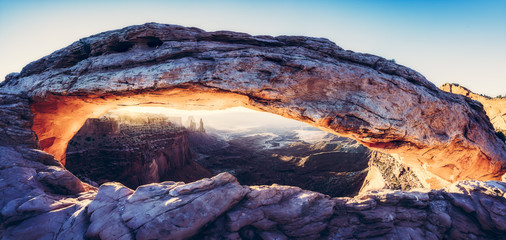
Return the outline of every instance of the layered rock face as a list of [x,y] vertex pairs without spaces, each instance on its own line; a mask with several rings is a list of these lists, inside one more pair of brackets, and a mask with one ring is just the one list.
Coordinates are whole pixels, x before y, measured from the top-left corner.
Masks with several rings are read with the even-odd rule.
[[417,172],[405,165],[401,163],[400,159],[395,155],[386,154],[376,151],[371,151],[369,154],[368,170],[367,175],[361,187],[360,192],[365,192],[373,190],[385,189],[404,190],[408,190],[416,188],[421,188],[425,187],[423,183],[425,182],[424,176],[423,172]]
[[188,140],[188,134],[186,130],[169,122],[148,121],[150,123],[134,124],[130,121],[120,123],[121,119],[88,119],[68,145],[66,159],[66,168],[73,173],[80,177],[86,177],[99,184],[112,181],[120,182],[131,188],[135,188],[140,185],[168,180],[190,182],[206,177],[211,177],[210,173],[192,161]]
[[328,131],[352,137],[372,148],[389,152],[398,152],[403,161],[435,175],[427,180],[434,187],[443,180],[454,181],[471,178],[487,180],[498,179],[504,171],[506,147],[495,135],[492,127],[480,104],[467,98],[442,92],[415,71],[376,56],[345,51],[327,40],[303,37],[268,37],[229,32],[207,32],[194,28],[157,24],[147,24],[99,34],[81,40],[25,67],[21,73],[9,75],[0,87],[0,238],[5,239],[153,239],[157,238],[182,239],[202,234],[210,237],[227,235],[231,238],[318,238],[401,238],[504,239],[506,231],[505,183],[471,181],[459,182],[441,190],[405,192],[383,190],[349,198],[330,198],[324,195],[291,187],[271,186],[242,187],[231,175],[225,174],[188,184],[169,182],[141,186],[135,191],[116,183],[105,183],[98,190],[80,181],[63,167],[66,145],[88,118],[96,118],[118,105],[151,104],[183,108],[221,108],[240,105],[274,113],[310,123]]
[[451,84],[447,83],[440,87],[441,90],[465,96],[480,102],[485,110],[490,119],[491,122],[496,130],[502,132],[506,135],[506,98],[492,98],[475,93],[468,89],[457,84]]

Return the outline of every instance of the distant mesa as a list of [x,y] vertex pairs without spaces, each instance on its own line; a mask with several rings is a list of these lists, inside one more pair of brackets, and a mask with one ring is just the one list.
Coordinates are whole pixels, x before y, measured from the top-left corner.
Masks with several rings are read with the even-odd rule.
[[[154,124],[168,124],[176,126],[182,126],[182,117],[176,116],[168,116],[164,114],[160,114],[141,112],[117,111],[112,111],[101,117],[105,122],[115,122],[119,124],[137,125]],[[106,121],[108,120],[115,120],[113,121]]]
[[212,176],[210,172],[199,166],[192,158],[189,147],[188,132],[181,124],[181,117],[173,117],[160,114],[115,111],[98,118],[87,119],[85,123],[68,144],[66,156],[66,168],[79,177],[86,180],[91,184],[97,186],[106,182],[114,181],[119,182],[131,188],[135,188],[141,185],[169,180],[189,182]]

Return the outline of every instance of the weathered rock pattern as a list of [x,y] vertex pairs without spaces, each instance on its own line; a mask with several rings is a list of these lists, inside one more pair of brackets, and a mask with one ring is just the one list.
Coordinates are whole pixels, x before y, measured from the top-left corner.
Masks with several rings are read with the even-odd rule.
[[506,184],[502,182],[486,182],[468,181],[455,184],[444,190],[422,190],[405,192],[389,190],[373,191],[351,198],[330,198],[324,195],[299,189],[295,187],[276,186],[251,187],[245,198],[237,205],[201,232],[210,239],[226,236],[230,239],[362,239],[370,238],[381,239],[500,239],[505,237],[506,218],[505,207],[506,201],[505,197]]
[[30,64],[20,74],[10,74],[0,86],[0,238],[5,239],[76,239],[92,238],[117,239],[187,238],[203,232],[210,237],[220,231],[232,238],[276,237],[325,238],[402,238],[504,239],[506,228],[505,183],[470,181],[456,183],[446,189],[419,192],[379,191],[351,198],[332,199],[323,195],[288,187],[243,187],[229,173],[189,184],[167,182],[140,187],[135,191],[114,183],[104,185],[98,190],[80,181],[63,167],[67,143],[88,118],[98,117],[118,105],[151,104],[183,108],[221,108],[240,105],[271,112],[310,123],[332,132],[352,137],[372,148],[400,154],[404,161],[434,174],[431,187],[438,187],[438,179],[452,181],[463,179],[498,179],[505,171],[506,147],[495,135],[489,120],[480,104],[473,100],[442,92],[415,71],[376,56],[345,51],[328,40],[303,37],[268,37],[229,32],[205,32],[200,29],[150,23],[91,36]]
[[[368,172],[363,184],[361,187],[360,192],[382,189],[405,190],[409,190],[415,188],[423,188],[423,177],[423,173],[416,172],[401,163],[399,159],[396,155],[390,155],[375,151],[369,151],[369,163]],[[422,178],[422,181],[419,179]]]
[[485,110],[492,124],[496,130],[501,132],[506,133],[506,98],[491,98],[483,95],[477,94],[464,87],[457,84],[451,84],[447,83],[440,87],[441,90],[465,96],[480,102]]
[[480,105],[474,101],[442,92],[417,72],[376,56],[345,51],[326,39],[281,36],[277,37],[259,36],[229,32],[206,32],[199,29],[150,23],[95,35],[84,39],[26,66],[21,73],[9,75],[0,91],[5,94],[23,95],[31,99],[31,109],[34,114],[33,129],[42,142],[49,143],[42,148],[63,161],[67,143],[87,118],[100,116],[106,111],[119,105],[156,104],[179,108],[220,108],[239,105],[270,112],[307,122],[331,132],[354,138],[369,147],[382,151],[398,153],[405,162],[434,174],[427,185],[434,187],[462,179],[498,179],[505,172],[506,147],[494,135],[493,128]]
[[456,183],[443,190],[421,190],[408,192],[385,190],[370,192],[351,198],[331,198],[323,194],[302,190],[296,187],[274,185],[245,187],[238,184],[232,175],[224,173],[215,177],[188,184],[169,182],[144,185],[134,191],[118,183],[108,183],[101,186],[98,191],[82,193],[73,198],[50,195],[29,196],[11,201],[2,210],[2,239],[50,238],[63,239],[83,239],[87,238],[114,239],[181,239],[193,236],[197,239],[258,239],[291,239],[295,238],[312,239],[352,239],[377,238],[400,239],[501,239],[506,237],[506,183],[470,181]]
[[146,124],[134,124],[120,121],[113,118],[101,118],[99,119],[88,119],[83,126],[69,143],[67,150],[65,167],[82,179],[87,178],[99,184],[112,181],[119,182],[130,188],[135,188],[140,185],[170,180],[175,181],[191,182],[213,175],[193,161],[190,153],[188,137],[188,133],[185,129],[164,120],[147,122]]

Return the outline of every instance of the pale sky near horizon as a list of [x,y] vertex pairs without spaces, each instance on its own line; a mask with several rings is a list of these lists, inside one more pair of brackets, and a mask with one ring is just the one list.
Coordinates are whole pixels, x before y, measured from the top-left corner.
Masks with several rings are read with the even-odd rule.
[[73,1],[55,0],[0,0],[0,82],[9,72],[18,72],[27,64],[66,46],[81,38],[101,32],[147,22],[156,22],[198,27],[207,31],[226,30],[244,32],[254,35],[301,35],[327,38],[346,49],[378,55],[414,69],[421,73],[437,86],[447,82],[458,83],[476,92],[493,96],[506,93],[506,1],[483,0],[479,1],[467,0],[456,1],[448,0],[405,1],[396,0],[380,1],[371,0],[321,1],[269,1],[265,0],[249,1],[197,1],[193,0],[179,1],[146,0],[142,1],[124,0],[77,0]]
[[189,116],[194,117],[198,125],[200,118],[203,118],[205,128],[210,127],[220,130],[241,130],[255,128],[263,128],[267,127],[274,128],[306,128],[311,126],[307,124],[296,120],[285,118],[281,116],[265,112],[261,112],[241,107],[234,107],[222,110],[187,110],[173,109],[162,107],[149,107],[143,106],[141,107],[132,106],[128,107],[123,107],[111,111],[112,113],[125,111],[135,113],[149,113],[164,114],[168,116],[181,117],[183,125],[185,125]]

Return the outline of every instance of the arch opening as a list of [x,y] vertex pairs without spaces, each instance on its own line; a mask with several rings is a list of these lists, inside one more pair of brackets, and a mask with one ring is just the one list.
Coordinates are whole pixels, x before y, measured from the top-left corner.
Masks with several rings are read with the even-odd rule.
[[30,105],[34,116],[32,129],[38,137],[41,150],[53,155],[65,166],[65,154],[68,143],[77,132],[84,124],[87,118],[97,118],[109,111],[119,107],[132,106],[159,106],[180,109],[208,109],[213,110],[241,106],[252,108],[248,103],[248,97],[219,91],[204,91],[189,87],[187,88],[177,88],[154,91],[147,91],[143,93],[134,92],[116,95],[112,94],[96,95],[87,95],[65,96],[52,95],[47,97],[42,101],[36,101]]
[[[160,91],[135,92],[128,94],[118,94],[63,96],[52,95],[39,102],[32,103],[31,107],[34,117],[33,130],[38,136],[41,149],[53,155],[65,166],[68,146],[69,142],[87,121],[87,119],[98,118],[111,111],[126,107],[158,107],[191,110],[220,110],[237,107],[242,107],[256,111],[269,112],[302,122],[308,123],[313,126],[319,125],[310,119],[304,118],[285,109],[267,108],[259,105],[248,96],[212,89],[190,86],[182,88],[167,89]],[[347,167],[354,170],[345,173],[334,171],[339,165],[343,169],[343,164],[330,167],[335,173],[326,172],[318,176],[306,176],[310,179],[298,181],[275,180],[258,181],[258,177],[242,171],[237,177],[245,184],[265,184],[276,183],[296,185],[335,196],[347,196],[355,194],[361,189],[368,190],[387,187],[398,189],[408,189],[412,187],[434,187],[440,187],[445,180],[433,175],[427,177],[409,166],[401,163],[401,159],[396,155],[393,159],[390,155],[372,151],[363,146],[359,155],[340,160],[345,162],[351,160]],[[192,161],[188,168],[198,172],[190,177],[179,176],[171,179],[166,166],[164,174],[160,172],[156,177],[150,176],[126,181],[126,185],[134,188],[138,185],[166,180],[175,180],[192,181],[218,173],[216,169],[205,169]],[[334,131],[318,126],[322,131],[329,132],[338,139]],[[383,175],[378,184],[378,179],[372,179],[386,173],[389,177],[388,182]],[[374,165],[369,168],[375,171],[368,172],[367,162]],[[278,159],[287,158],[280,154],[272,158]],[[97,182],[102,183],[106,180],[119,180],[105,178]],[[360,160],[356,166],[351,166],[356,159]],[[157,158],[168,159],[165,154]],[[293,173],[297,167],[287,170]],[[392,169],[396,169],[397,174],[392,174]],[[81,171],[81,177],[87,177]],[[344,185],[349,186],[342,191]],[[276,174],[269,173],[269,177]],[[412,181],[411,185],[405,182]],[[327,183],[321,185],[322,181]],[[358,149],[358,145],[353,147]],[[314,183],[309,185],[304,183]]]
[[[95,175],[76,170],[84,166],[79,164],[72,166],[67,166],[67,152],[70,142],[89,119],[96,119],[102,117],[109,112],[130,107],[158,107],[191,110],[220,110],[241,107],[256,111],[262,110],[255,106],[249,97],[233,93],[214,90],[191,87],[167,89],[162,91],[116,95],[104,95],[50,96],[39,102],[34,102],[31,106],[34,117],[33,130],[38,136],[41,149],[53,155],[72,172],[86,182],[99,184],[109,181],[120,181],[133,188],[143,184],[168,180],[194,181],[204,177],[209,177],[218,173],[224,169],[218,166],[213,168],[211,163],[207,165],[193,161],[190,156],[189,165],[185,165],[188,171],[194,171],[192,176],[181,176],[171,177],[175,172],[167,165],[156,164],[156,170],[152,167],[141,166],[133,164],[128,171],[124,170],[123,177],[107,174],[108,170],[97,172],[104,178],[93,179]],[[304,162],[291,162],[287,161],[288,154],[278,154],[273,157],[274,151],[263,151],[261,156],[272,155],[265,159],[262,159],[263,163],[271,161],[277,161],[286,167],[281,177],[276,175],[276,171],[258,171],[253,174],[245,169],[254,168],[254,164],[236,165],[224,170],[237,171],[234,167],[241,169],[236,175],[241,183],[249,185],[268,184],[276,183],[290,185],[297,185],[303,188],[321,192],[335,196],[347,196],[356,194],[360,189],[367,174],[367,164],[371,153],[368,149],[353,141],[355,150],[360,148],[359,153],[345,153],[347,159],[343,159],[342,152],[337,154],[343,163],[332,167],[327,164],[330,170],[312,175],[300,166]],[[95,137],[83,136],[80,144],[100,144]],[[328,138],[319,142],[332,141],[331,144],[342,144],[344,139],[331,134],[336,138]],[[157,159],[169,160],[168,153],[157,153]],[[324,159],[334,153],[324,153],[310,159]],[[229,148],[222,150],[224,154],[240,153]],[[288,112],[281,110],[278,114],[296,118]],[[129,177],[136,171],[143,171],[142,176]],[[312,162],[305,164],[314,170],[319,168]],[[243,148],[240,157],[248,156],[248,150]],[[304,178],[295,179],[298,174],[305,174]],[[193,155],[205,154],[201,151]],[[315,155],[319,151],[309,151]],[[260,176],[268,176],[263,179],[259,180]],[[305,148],[314,147],[315,143]],[[338,171],[344,167],[346,171]],[[312,154],[307,154],[305,160]],[[353,162],[360,159],[359,163]]]
[[[386,157],[370,150],[353,140],[337,136],[300,122],[268,113],[238,107],[212,111],[178,110],[159,107],[123,107],[108,112],[100,118],[89,119],[72,139],[67,147],[66,160],[66,168],[93,186],[112,181],[120,182],[133,189],[140,185],[168,180],[190,182],[228,172],[235,176],[242,185],[268,185],[275,184],[295,186],[333,196],[352,196],[358,193],[368,172],[368,164],[371,159],[379,160]],[[403,185],[413,185],[417,183],[404,181]],[[407,189],[411,186],[396,186],[399,189]]]

